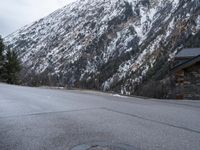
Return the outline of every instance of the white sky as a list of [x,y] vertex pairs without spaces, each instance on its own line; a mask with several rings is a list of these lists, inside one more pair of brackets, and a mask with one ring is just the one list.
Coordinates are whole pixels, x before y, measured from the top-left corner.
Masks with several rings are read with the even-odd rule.
[[13,32],[21,27],[25,25],[33,22],[49,14],[57,9],[62,7],[69,3],[70,3],[76,0],[2,0],[0,4],[0,35],[4,36],[3,37]]

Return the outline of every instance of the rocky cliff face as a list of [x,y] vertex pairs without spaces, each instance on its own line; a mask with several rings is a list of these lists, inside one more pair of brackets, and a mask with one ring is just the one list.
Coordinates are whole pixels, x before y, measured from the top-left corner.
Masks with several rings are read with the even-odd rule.
[[24,81],[29,84],[45,84],[97,89],[107,91],[116,91],[125,94],[133,94],[145,83],[151,79],[160,80],[164,78],[169,70],[170,62],[173,58],[175,53],[183,47],[195,47],[200,46],[200,42],[199,38],[200,32],[200,0],[79,0],[56,11],[48,16],[22,28],[14,33],[6,37],[5,40],[8,46],[16,50],[21,58],[22,62],[26,69],[24,72]]

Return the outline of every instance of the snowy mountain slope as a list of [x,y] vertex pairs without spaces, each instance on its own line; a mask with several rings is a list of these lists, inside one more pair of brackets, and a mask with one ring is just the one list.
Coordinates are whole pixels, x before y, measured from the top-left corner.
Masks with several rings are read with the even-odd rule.
[[160,79],[164,78],[169,68],[169,64],[175,53],[183,47],[196,45],[193,43],[189,43],[190,39],[198,38],[200,27],[200,0],[79,0],[71,4],[30,25],[24,27],[5,38],[7,45],[18,52],[26,69],[24,73],[26,82],[30,84],[41,84],[66,85],[74,87],[91,88],[105,90],[114,90],[123,94],[134,94],[138,87],[151,78]]

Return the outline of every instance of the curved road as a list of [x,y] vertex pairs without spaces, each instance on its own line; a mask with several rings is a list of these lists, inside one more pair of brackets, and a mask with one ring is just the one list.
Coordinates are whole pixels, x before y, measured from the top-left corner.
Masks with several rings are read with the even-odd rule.
[[104,142],[111,144],[123,143],[134,147],[138,150],[200,150],[200,101],[170,101],[133,98],[95,92],[81,91],[73,91],[50,89],[34,88],[15,86],[0,84],[0,150],[69,150],[75,146],[81,144],[97,142]]

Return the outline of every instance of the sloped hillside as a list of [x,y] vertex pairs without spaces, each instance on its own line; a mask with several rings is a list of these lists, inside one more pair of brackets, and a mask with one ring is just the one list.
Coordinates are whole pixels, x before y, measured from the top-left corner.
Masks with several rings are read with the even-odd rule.
[[8,46],[16,50],[20,56],[23,64],[26,68],[23,73],[23,80],[26,84],[33,85],[50,85],[74,87],[95,89],[107,91],[114,91],[129,95],[137,93],[144,84],[148,83],[150,79],[159,80],[165,78],[169,70],[170,62],[177,51],[184,47],[200,46],[199,36],[200,34],[200,4],[199,0],[79,0],[56,11],[48,16],[22,28],[14,33],[6,37],[5,40]]

